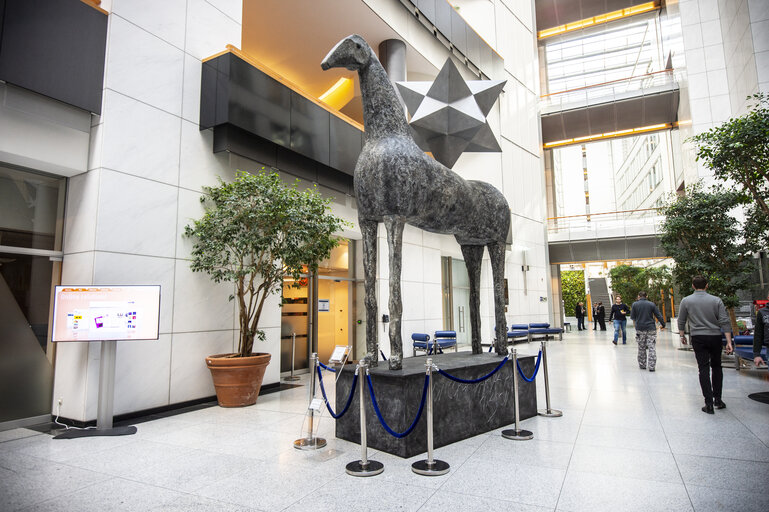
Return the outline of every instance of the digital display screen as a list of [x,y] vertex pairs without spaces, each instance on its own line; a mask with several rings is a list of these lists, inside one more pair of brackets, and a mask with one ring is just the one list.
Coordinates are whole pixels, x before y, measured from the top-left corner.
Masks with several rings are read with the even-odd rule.
[[155,285],[141,286],[59,286],[55,287],[52,342],[122,340],[157,340],[159,332],[160,286]]

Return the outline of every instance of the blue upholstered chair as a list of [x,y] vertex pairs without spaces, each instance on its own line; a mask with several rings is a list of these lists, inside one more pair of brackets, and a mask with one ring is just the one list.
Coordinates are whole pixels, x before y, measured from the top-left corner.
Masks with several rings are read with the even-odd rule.
[[437,352],[442,353],[444,349],[453,348],[455,353],[457,350],[457,344],[456,331],[434,331],[434,341],[437,345]]

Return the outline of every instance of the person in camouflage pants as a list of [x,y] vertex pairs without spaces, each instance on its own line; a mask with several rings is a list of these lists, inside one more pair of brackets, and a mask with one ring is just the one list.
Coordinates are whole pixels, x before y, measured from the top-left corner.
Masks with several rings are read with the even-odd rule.
[[664,318],[655,304],[647,299],[647,293],[644,291],[638,293],[638,300],[632,305],[630,318],[634,321],[636,332],[636,339],[638,346],[638,361],[640,369],[648,369],[652,372],[655,371],[656,363],[656,341],[657,333],[655,323],[655,317],[660,322],[662,331],[665,327],[665,322]]

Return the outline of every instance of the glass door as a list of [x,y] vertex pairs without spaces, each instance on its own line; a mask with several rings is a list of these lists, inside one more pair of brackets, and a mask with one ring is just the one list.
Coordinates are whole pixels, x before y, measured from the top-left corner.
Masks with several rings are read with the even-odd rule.
[[0,429],[29,423],[51,414],[54,352],[50,339],[50,327],[52,287],[60,282],[61,264],[61,237],[65,188],[65,179],[45,176],[0,165]]
[[452,297],[454,317],[453,329],[457,334],[457,342],[458,348],[471,345],[470,328],[470,308],[469,304],[470,296],[470,290],[469,279],[464,260],[451,259],[452,283]]
[[331,256],[320,264],[318,271],[316,311],[317,325],[317,342],[315,346],[320,361],[326,363],[337,345],[347,346],[352,344],[352,321],[354,273],[351,263],[353,243],[347,240],[343,240],[332,252]]
[[288,278],[284,278],[281,317],[281,373],[290,373],[292,369],[292,353],[294,371],[301,369],[307,369],[309,364],[309,316],[310,278],[302,277],[298,281]]
[[351,345],[352,336],[352,314],[354,299],[352,254],[353,242],[343,239],[339,246],[335,248],[329,258],[321,262],[316,275],[305,275],[297,282],[290,278],[284,278],[281,332],[281,373],[285,374],[291,371],[291,356],[293,348],[294,371],[300,373],[308,371],[310,354],[316,352],[323,363],[327,362],[336,345]]

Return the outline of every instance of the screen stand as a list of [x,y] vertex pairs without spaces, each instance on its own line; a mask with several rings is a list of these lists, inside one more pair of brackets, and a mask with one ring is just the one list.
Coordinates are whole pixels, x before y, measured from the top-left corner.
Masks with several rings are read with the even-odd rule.
[[131,435],[137,432],[136,426],[113,427],[114,384],[115,374],[117,340],[102,340],[101,345],[97,415],[97,428],[84,430],[68,430],[54,437],[54,439],[68,439],[81,437]]

